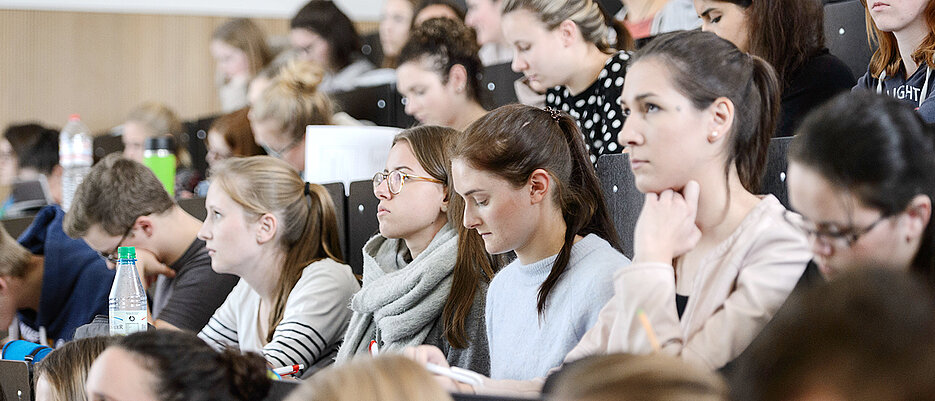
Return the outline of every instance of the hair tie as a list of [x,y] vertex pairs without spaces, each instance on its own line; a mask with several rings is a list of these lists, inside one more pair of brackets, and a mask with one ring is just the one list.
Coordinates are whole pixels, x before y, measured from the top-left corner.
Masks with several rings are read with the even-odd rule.
[[304,195],[307,196],[311,194],[310,185],[310,183],[309,182],[305,182],[304,189]]
[[560,121],[561,114],[560,110],[550,107],[546,106],[545,110],[550,113],[552,119],[556,122]]

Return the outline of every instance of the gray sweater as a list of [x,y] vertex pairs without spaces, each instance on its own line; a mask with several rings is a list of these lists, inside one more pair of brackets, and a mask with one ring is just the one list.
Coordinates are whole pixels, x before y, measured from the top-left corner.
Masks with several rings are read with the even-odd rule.
[[548,296],[545,311],[540,317],[536,308],[539,288],[550,272],[557,255],[526,265],[521,265],[518,259],[508,265],[493,278],[487,294],[486,317],[487,335],[490,351],[490,378],[495,379],[527,380],[546,375],[549,369],[560,365],[569,351],[575,346],[588,329],[595,324],[600,310],[613,294],[613,275],[617,269],[629,264],[629,260],[606,241],[592,233],[573,245],[568,267]]

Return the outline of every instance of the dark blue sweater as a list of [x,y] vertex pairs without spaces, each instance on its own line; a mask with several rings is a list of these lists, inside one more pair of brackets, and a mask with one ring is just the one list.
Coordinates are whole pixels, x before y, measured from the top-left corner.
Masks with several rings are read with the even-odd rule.
[[63,231],[62,224],[65,212],[57,206],[48,206],[40,210],[30,226],[17,241],[34,254],[44,256],[44,271],[39,310],[24,309],[17,311],[21,322],[32,329],[46,328],[48,337],[55,342],[71,340],[76,328],[93,320],[95,314],[107,314],[109,294],[114,277],[114,271],[108,269],[103,259],[82,240],[69,238]]

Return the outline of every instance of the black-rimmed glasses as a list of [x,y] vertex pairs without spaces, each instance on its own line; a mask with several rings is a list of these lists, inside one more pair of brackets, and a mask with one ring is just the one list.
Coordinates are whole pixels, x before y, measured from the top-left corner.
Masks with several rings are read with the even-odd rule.
[[846,228],[840,228],[833,224],[825,223],[814,223],[807,221],[804,217],[794,212],[786,210],[783,216],[788,223],[800,230],[810,237],[814,237],[818,240],[824,243],[832,245],[836,248],[841,249],[849,248],[863,236],[875,228],[881,222],[893,217],[892,215],[884,214],[870,224],[863,228],[848,227]]
[[102,252],[98,251],[98,254],[105,260],[113,264],[117,264],[119,258],[118,255],[118,251],[119,249],[127,238],[135,225],[135,219],[134,224],[129,227],[125,232],[115,247],[111,251],[107,252]]

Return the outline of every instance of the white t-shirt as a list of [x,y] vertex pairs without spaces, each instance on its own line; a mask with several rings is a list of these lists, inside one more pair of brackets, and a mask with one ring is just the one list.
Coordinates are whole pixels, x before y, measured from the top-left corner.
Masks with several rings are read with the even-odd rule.
[[218,350],[228,347],[260,353],[275,367],[301,364],[305,366],[295,377],[307,377],[333,362],[352,313],[348,306],[351,298],[360,288],[350,268],[331,259],[324,259],[311,264],[304,269],[302,275],[289,295],[281,322],[277,325],[271,342],[266,342],[266,332],[259,331],[260,319],[268,319],[267,315],[259,317],[260,295],[242,279],[234,288],[226,300],[218,309],[198,336]]

